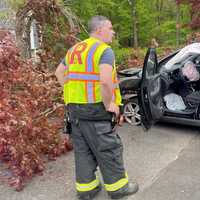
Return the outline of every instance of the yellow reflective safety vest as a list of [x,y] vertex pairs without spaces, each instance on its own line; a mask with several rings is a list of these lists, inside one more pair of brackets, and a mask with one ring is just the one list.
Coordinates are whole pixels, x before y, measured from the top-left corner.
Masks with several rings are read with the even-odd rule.
[[[102,55],[105,49],[110,48],[107,44],[95,38],[91,37],[75,45],[71,48],[68,51],[65,58],[66,67],[65,71],[64,98],[65,104],[74,103],[80,104],[95,103],[102,102],[102,98],[100,88],[100,75],[99,62]],[[114,85],[113,92],[113,100],[117,105],[121,105],[121,96],[120,92],[117,77],[116,68],[114,65],[112,75],[112,80]]]

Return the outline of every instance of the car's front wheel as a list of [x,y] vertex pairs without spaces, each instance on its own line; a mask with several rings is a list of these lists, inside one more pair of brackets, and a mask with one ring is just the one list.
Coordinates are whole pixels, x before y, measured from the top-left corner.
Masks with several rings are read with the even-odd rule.
[[135,98],[129,100],[125,102],[124,101],[124,105],[123,109],[125,121],[132,125],[140,125],[141,123],[141,116],[139,110],[138,100]]

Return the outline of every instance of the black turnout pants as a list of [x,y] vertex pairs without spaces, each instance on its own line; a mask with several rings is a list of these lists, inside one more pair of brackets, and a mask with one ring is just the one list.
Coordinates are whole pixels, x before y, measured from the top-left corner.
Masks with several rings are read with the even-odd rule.
[[98,165],[99,167],[105,184],[112,184],[125,177],[125,172],[123,160],[122,156],[123,148],[121,140],[119,136],[115,130],[112,131],[111,122],[107,120],[103,121],[96,121],[79,119],[74,116],[71,120],[72,128],[72,132],[71,136],[74,147],[75,157],[76,179],[76,183],[88,183],[96,179],[95,171]]

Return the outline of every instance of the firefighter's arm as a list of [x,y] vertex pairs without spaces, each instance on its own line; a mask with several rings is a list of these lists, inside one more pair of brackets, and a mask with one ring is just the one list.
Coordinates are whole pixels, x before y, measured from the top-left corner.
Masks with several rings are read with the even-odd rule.
[[107,64],[100,64],[100,77],[101,93],[103,102],[105,107],[107,111],[115,113],[118,117],[119,113],[119,108],[112,100],[114,86],[112,80],[112,73],[113,67],[111,65]]
[[60,63],[57,68],[55,74],[56,78],[57,76],[58,81],[63,88],[64,85],[64,76],[65,68],[66,68],[63,63]]

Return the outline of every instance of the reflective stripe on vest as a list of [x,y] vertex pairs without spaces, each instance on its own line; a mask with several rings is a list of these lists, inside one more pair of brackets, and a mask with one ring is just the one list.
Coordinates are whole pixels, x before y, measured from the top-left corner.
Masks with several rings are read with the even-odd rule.
[[99,186],[100,182],[99,179],[96,179],[88,183],[83,183],[85,184],[81,183],[76,183],[76,190],[80,192],[85,192],[90,191],[94,189],[98,186]]
[[[101,56],[105,49],[109,48],[108,45],[94,38],[90,38],[76,45],[69,50],[66,56],[66,62],[69,68],[65,70],[64,100],[66,104],[71,103],[94,103],[101,102],[102,100],[100,89],[100,79],[99,68],[98,64]],[[114,83],[113,94],[113,99],[117,105],[121,105],[121,97],[116,77],[116,69],[114,65],[112,77],[113,85]]]
[[100,44],[99,42],[96,42],[88,52],[87,56],[85,57],[87,57],[86,61],[85,66],[87,66],[87,67],[86,71],[89,72],[93,72],[94,70],[94,53],[96,52],[97,48]]
[[65,82],[70,81],[68,80],[78,81],[91,82],[95,81],[99,81],[100,77],[99,78],[99,73],[91,73],[93,74],[85,72],[84,73],[80,72],[69,72],[69,73],[65,75]]
[[105,185],[105,189],[110,192],[114,192],[114,191],[118,190],[123,187],[127,184],[128,184],[128,176],[126,172],[125,177],[126,178],[123,178],[112,184],[103,184]]
[[[86,63],[87,68],[87,72],[93,72],[94,70],[94,53],[95,53],[97,49],[100,44],[99,42],[96,42],[89,51],[87,56]],[[94,82],[87,82],[86,85],[86,94],[88,102],[89,103],[95,103],[95,86]],[[93,81],[99,81],[100,78],[98,73],[98,77],[97,79],[99,80],[94,80],[93,78]]]

